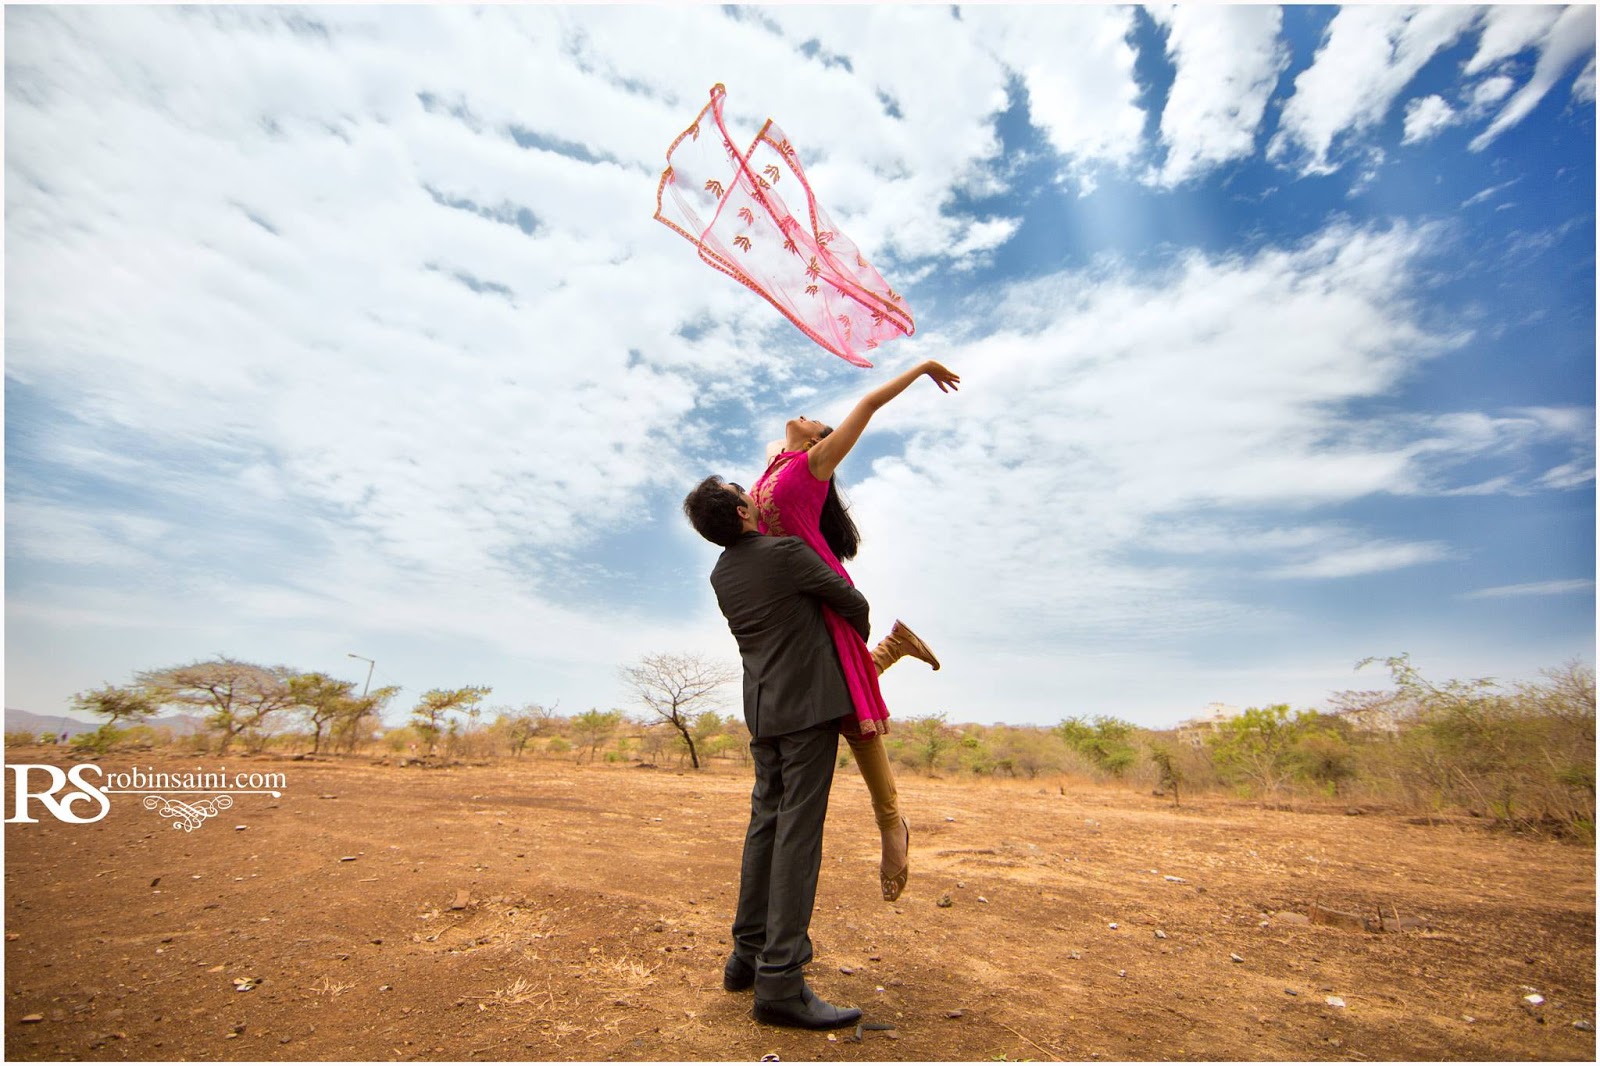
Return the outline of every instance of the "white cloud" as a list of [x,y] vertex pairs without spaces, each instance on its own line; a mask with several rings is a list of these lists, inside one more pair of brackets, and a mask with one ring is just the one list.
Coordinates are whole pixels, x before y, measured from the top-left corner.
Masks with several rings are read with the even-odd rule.
[[[670,499],[709,467],[744,474],[795,402],[820,411],[863,380],[812,348],[767,305],[695,261],[691,247],[648,217],[666,146],[723,78],[736,134],[774,116],[796,143],[827,210],[905,292],[925,328],[881,353],[884,372],[930,353],[967,377],[958,397],[917,390],[879,417],[887,442],[910,442],[849,477],[867,540],[857,577],[871,590],[880,628],[901,611],[962,647],[925,698],[970,707],[995,688],[981,661],[1027,663],[1016,713],[1048,717],[1063,686],[1136,669],[1141,648],[1197,635],[1280,632],[1294,608],[1263,609],[1227,579],[1298,568],[1398,565],[1428,545],[1337,520],[1329,509],[1376,495],[1523,491],[1593,480],[1580,411],[1467,413],[1455,421],[1353,413],[1459,342],[1406,299],[1434,236],[1411,226],[1332,226],[1292,248],[1254,240],[1250,255],[1180,255],[1154,274],[1115,264],[972,292],[970,306],[921,304],[916,282],[984,261],[1016,234],[1018,219],[955,211],[960,196],[1003,193],[1024,160],[1002,159],[995,124],[1012,73],[1077,189],[1146,168],[1129,9],[876,6],[868,8],[15,8],[7,11],[7,378],[47,427],[25,450],[40,469],[8,460],[9,644],[15,662],[49,665],[36,690],[83,689],[121,670],[221,651],[337,670],[347,649],[373,653],[407,690],[486,679],[510,691],[579,692],[604,705],[617,662],[661,648],[729,649],[702,573],[715,553],[685,528]],[[1177,67],[1165,175],[1177,183],[1243,153],[1275,54],[1271,12],[1179,12],[1168,15]],[[1236,62],[1209,56],[1202,42],[1230,18],[1251,20]],[[1218,671],[1178,666],[1173,675],[1210,685]],[[104,656],[61,654],[61,635]]]
[[1342,524],[1255,527],[1247,521],[1211,521],[1191,516],[1144,537],[1143,546],[1156,550],[1209,557],[1212,561],[1245,556],[1246,563],[1234,564],[1241,572],[1276,579],[1335,579],[1390,570],[1457,557],[1458,552],[1442,542],[1397,542],[1373,537]]
[[[146,438],[219,459],[235,448],[274,458],[277,496],[303,505],[358,509],[366,537],[409,565],[491,566],[518,546],[573,547],[628,516],[627,500],[676,478],[680,452],[662,443],[693,433],[700,388],[738,397],[757,373],[793,374],[762,340],[789,335],[772,311],[694,262],[692,251],[647,216],[668,139],[692,118],[707,89],[676,66],[636,66],[656,41],[679,34],[685,13],[661,9],[579,16],[570,9],[509,8],[486,11],[330,9],[323,35],[272,9],[36,10],[15,19],[9,137],[27,150],[10,152],[11,373]],[[875,78],[825,78],[784,117],[818,161],[813,176],[857,236],[893,233],[904,254],[979,253],[1007,239],[1015,222],[960,220],[940,213],[952,185],[994,146],[988,119],[1000,96],[923,87],[913,63],[888,62]],[[756,88],[797,58],[792,41],[728,18],[693,16],[704,47],[730,59],[725,76]],[[870,19],[914,19],[929,34],[954,21],[945,13],[883,11]],[[897,95],[910,119],[890,120],[872,97],[874,85]],[[998,88],[1000,70],[969,42],[971,62]],[[146,462],[125,477],[162,485],[162,465]],[[900,128],[933,120],[946,136],[935,143]],[[755,92],[730,97],[739,117],[765,105]],[[678,335],[682,325],[717,323],[691,344]],[[92,314],[85,314],[83,277],[96,277]],[[884,184],[871,179],[877,166],[910,175]],[[538,221],[531,235],[515,224],[520,210]],[[555,149],[518,146],[518,130]],[[839,123],[870,104],[873,121]]]
[[1515,57],[1544,38],[1562,14],[1563,8],[1557,5],[1500,4],[1484,8],[1482,19],[1482,31],[1477,50],[1462,68],[1463,75],[1471,77],[1492,69],[1505,60]]
[[1558,490],[1574,489],[1593,483],[1596,477],[1592,454],[1589,458],[1576,460],[1553,467],[1540,476],[1538,483],[1540,487]]
[[1596,100],[1595,82],[1596,78],[1596,59],[1592,56],[1574,80],[1572,88],[1572,96],[1575,101],[1581,103],[1585,102],[1592,103]]
[[[1533,72],[1526,84],[1507,100],[1503,108],[1486,129],[1470,142],[1469,149],[1480,152],[1502,133],[1523,120],[1543,98],[1567,69],[1587,56],[1592,62],[1595,45],[1595,12],[1592,6],[1575,5],[1562,11],[1541,42],[1539,56]],[[1579,96],[1581,92],[1575,85],[1574,93]]]
[[113,571],[134,572],[155,562],[155,550],[180,530],[168,522],[148,517],[116,514],[97,509],[12,496],[7,505],[8,547],[18,558],[83,567],[106,568]]
[[1501,100],[1513,90],[1516,82],[1511,78],[1502,74],[1484,79],[1471,88],[1469,95],[1469,105],[1475,114],[1480,113]]
[[[1356,414],[1363,401],[1389,396],[1428,359],[1450,352],[1464,338],[1429,328],[1415,317],[1416,286],[1435,243],[1432,231],[1334,226],[1296,248],[1265,248],[1250,257],[1184,257],[1163,273],[1137,274],[1114,267],[1014,284],[989,313],[1008,328],[937,352],[965,381],[957,396],[916,388],[878,415],[873,426],[907,435],[904,455],[876,460],[867,474],[844,471],[866,541],[852,572],[884,621],[895,616],[972,655],[1062,660],[1057,701],[1127,658],[1185,647],[1195,638],[1263,641],[1309,623],[1291,607],[1266,608],[1241,591],[1250,579],[1333,581],[1465,557],[1445,538],[1401,539],[1324,518],[1334,507],[1371,497],[1448,495],[1485,460],[1520,457],[1530,445],[1581,437],[1582,411],[1430,417]],[[994,680],[971,670],[895,681],[919,707],[986,706]],[[1033,714],[1044,721],[1051,713],[1051,682],[1034,674]],[[1536,471],[1503,480],[1498,491],[1527,491]],[[983,546],[952,556],[950,545]]]
[[975,253],[991,250],[1005,243],[1017,230],[1020,224],[1019,220],[1006,218],[992,220],[975,224],[970,227],[965,238],[948,249],[947,254],[953,258],[962,259]]
[[1155,181],[1170,188],[1201,176],[1219,164],[1252,155],[1266,105],[1290,56],[1279,38],[1282,20],[1279,9],[1272,6],[1212,7],[1178,5],[1150,10],[1153,17],[1168,29],[1167,52],[1176,70],[1161,120],[1161,137],[1169,150]]
[[[1116,272],[1058,275],[1014,288],[994,313],[1015,326],[941,355],[966,381],[959,396],[910,395],[878,418],[912,435],[906,458],[880,461],[854,491],[864,529],[941,530],[936,540],[918,534],[893,539],[893,551],[863,552],[863,587],[897,589],[930,613],[937,602],[964,604],[963,636],[981,642],[999,637],[1008,611],[1029,612],[1038,639],[1119,639],[1235,619],[1241,609],[1206,594],[1189,566],[1133,567],[1122,556],[1170,525],[1232,514],[1248,534],[1253,510],[1306,510],[1372,495],[1432,492],[1445,464],[1471,446],[1432,424],[1368,422],[1342,413],[1349,402],[1384,394],[1427,355],[1447,350],[1455,339],[1430,333],[1411,318],[1404,294],[1429,237],[1415,230],[1368,231],[1339,226],[1298,248],[1265,250],[1250,259],[1188,257],[1158,277]],[[1015,598],[1039,586],[1069,589],[1042,617]],[[940,544],[990,544],[991,549],[954,567],[940,562]],[[1372,539],[1348,532],[1336,548]],[[1005,575],[1030,574],[1020,586]]]
[[1342,7],[1330,23],[1312,65],[1295,78],[1294,91],[1283,109],[1279,130],[1269,145],[1269,158],[1287,158],[1297,147],[1305,153],[1298,166],[1304,174],[1324,174],[1338,170],[1339,162],[1332,158],[1339,137],[1358,135],[1382,121],[1401,92],[1432,57],[1458,40],[1479,19],[1479,9],[1459,6],[1392,7],[1378,6]]
[[1478,589],[1462,594],[1464,599],[1498,599],[1561,595],[1576,592],[1592,591],[1595,587],[1595,582],[1591,579],[1572,579],[1498,586]]
[[[1408,452],[1418,476],[1416,492],[1447,494],[1480,494],[1486,491],[1526,494],[1535,488],[1556,489],[1576,487],[1593,478],[1594,455],[1593,408],[1515,408],[1504,413],[1464,412],[1409,416],[1401,420],[1413,436]],[[1492,460],[1510,469],[1508,473],[1468,486],[1456,486],[1459,469]],[[1535,475],[1530,456],[1554,447],[1567,449],[1570,459],[1559,467]]]
[[[1130,40],[1136,14],[1132,8],[1061,5],[1014,7],[979,5],[962,8],[962,20],[1008,69],[1021,78],[1032,122],[1058,152],[1069,159],[1069,172],[1091,175],[1095,164],[1124,167],[1134,164],[1142,146],[1144,114],[1137,104],[1139,88],[1134,71],[1136,54]],[[1063,41],[1072,41],[1071,62],[1063,61]],[[948,60],[941,60],[940,69],[951,69]]]
[[[808,175],[833,218],[863,248],[889,250],[902,259],[944,255],[957,244],[969,254],[986,250],[1004,237],[1001,229],[943,210],[957,190],[978,187],[994,192],[991,164],[1000,152],[992,118],[1006,106],[1005,69],[973,28],[945,8],[882,5],[866,7],[760,8],[774,52],[754,62],[736,82],[731,73],[718,74],[729,87],[730,114],[752,136],[767,116],[773,117],[800,151]],[[942,77],[929,79],[926,56],[939,55]],[[917,48],[883,48],[885,40],[918,41]],[[816,43],[817,56],[806,60],[799,50]],[[804,72],[804,91],[796,91],[792,79]],[[631,9],[618,9],[617,18],[631,17]],[[733,51],[744,47],[743,40],[726,44]]]
[[1408,101],[1405,112],[1403,144],[1411,144],[1428,140],[1447,127],[1459,121],[1459,117],[1444,99],[1435,94]]
[[[838,221],[892,277],[898,258],[930,256],[949,266],[993,250],[1015,231],[1014,219],[966,217],[947,208],[959,188],[994,190],[994,113],[1005,106],[1005,67],[946,9],[883,8],[732,16],[708,9],[354,8],[291,12],[268,8],[37,9],[8,11],[7,374],[44,410],[69,410],[42,447],[55,476],[92,481],[81,510],[16,499],[28,477],[10,470],[11,544],[30,591],[7,598],[13,620],[121,634],[141,597],[88,583],[97,567],[145,574],[163,603],[141,622],[181,642],[197,617],[208,619],[205,648],[279,647],[309,663],[317,641],[356,624],[393,642],[428,633],[457,649],[478,643],[558,677],[614,668],[620,658],[695,638],[718,645],[715,608],[692,624],[652,622],[644,605],[595,615],[584,592],[636,581],[642,594],[666,579],[609,573],[584,555],[604,536],[661,537],[667,553],[705,547],[652,505],[718,452],[724,422],[758,393],[799,395],[837,371],[764,303],[697,263],[691,248],[649,217],[667,144],[705,102],[711,68],[728,83],[730,123],[749,136],[770,113],[795,137],[818,192]],[[874,47],[872,41],[917,38],[960,73],[929,82],[923,51]],[[697,62],[660,63],[659,41],[692,39]],[[126,518],[97,517],[101,491],[129,497]],[[802,54],[813,37],[855,72]],[[754,440],[725,457],[730,465],[760,450]]]
[[1382,172],[1382,167],[1388,155],[1382,148],[1375,146],[1367,146],[1355,158],[1358,164],[1357,173],[1350,183],[1346,194],[1347,198],[1353,198],[1365,192],[1376,183]]
[[1382,572],[1460,557],[1459,553],[1446,544],[1439,542],[1396,543],[1380,541],[1326,553],[1311,559],[1278,567],[1268,572],[1270,576],[1288,579],[1335,579]]

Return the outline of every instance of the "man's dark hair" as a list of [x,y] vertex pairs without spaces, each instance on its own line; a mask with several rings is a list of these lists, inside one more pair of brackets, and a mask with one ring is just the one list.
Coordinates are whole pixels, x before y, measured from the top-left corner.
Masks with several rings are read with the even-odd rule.
[[693,526],[706,540],[723,547],[730,547],[743,532],[743,523],[737,512],[740,505],[739,499],[719,476],[713,475],[706,478],[687,495],[683,503],[683,511]]

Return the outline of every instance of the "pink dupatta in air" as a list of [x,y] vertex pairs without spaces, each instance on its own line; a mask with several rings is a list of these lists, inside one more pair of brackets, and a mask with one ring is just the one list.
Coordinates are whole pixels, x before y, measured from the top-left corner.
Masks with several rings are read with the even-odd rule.
[[[840,233],[817,202],[792,145],[769,118],[746,153],[736,148],[723,120],[724,85],[713,86],[709,102],[667,150],[667,166],[658,182],[656,218],[695,244],[703,261],[760,294],[822,347],[859,367],[873,366],[862,354],[889,339],[914,333],[914,321],[903,301],[846,236]],[[800,218],[792,212],[779,190],[804,206]]]

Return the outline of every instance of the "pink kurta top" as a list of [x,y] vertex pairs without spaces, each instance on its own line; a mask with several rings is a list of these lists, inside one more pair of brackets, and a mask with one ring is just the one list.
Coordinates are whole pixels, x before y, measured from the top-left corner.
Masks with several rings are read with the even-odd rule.
[[[820,518],[829,483],[811,475],[805,451],[781,451],[749,492],[756,504],[762,533],[798,537],[814,550],[825,563],[854,586],[849,574],[824,540],[820,528]],[[888,710],[878,685],[878,672],[865,641],[856,629],[825,605],[824,616],[835,645],[863,735],[888,732]]]

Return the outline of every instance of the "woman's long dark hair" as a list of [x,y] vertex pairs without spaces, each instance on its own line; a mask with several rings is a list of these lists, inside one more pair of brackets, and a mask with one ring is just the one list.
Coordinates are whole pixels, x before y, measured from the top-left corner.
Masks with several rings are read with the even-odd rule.
[[[837,487],[837,477],[829,479],[827,494],[820,515],[819,526],[823,539],[835,556],[842,561],[853,559],[857,553],[860,539],[859,533],[848,511],[847,506]],[[823,431],[819,438],[827,436],[833,430],[829,427]]]

